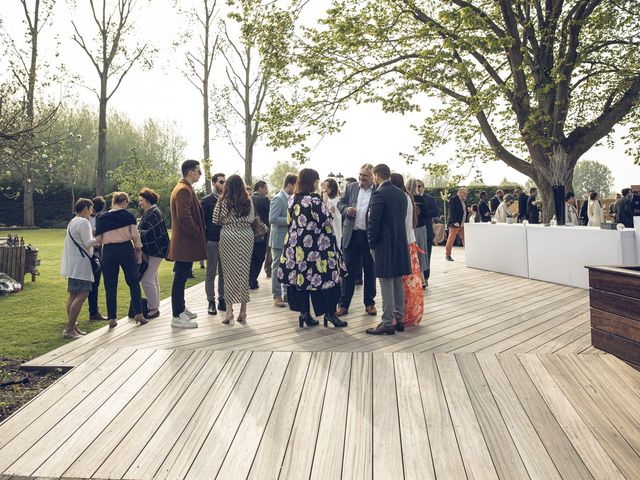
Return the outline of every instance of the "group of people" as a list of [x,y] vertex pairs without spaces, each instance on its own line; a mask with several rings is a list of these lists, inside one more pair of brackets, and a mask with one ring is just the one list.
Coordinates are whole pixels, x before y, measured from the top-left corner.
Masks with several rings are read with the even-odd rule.
[[[143,211],[140,221],[128,210],[129,198],[125,192],[114,192],[111,196],[111,209],[104,211],[106,203],[102,196],[92,199],[80,198],[75,205],[75,217],[68,223],[63,249],[61,274],[68,278],[67,324],[62,335],[67,338],[77,338],[87,333],[78,328],[77,320],[85,300],[89,300],[89,320],[107,320],[111,329],[117,327],[117,292],[120,268],[130,291],[129,317],[135,319],[136,323],[144,325],[151,319],[159,316],[160,291],[158,272],[162,259],[167,258],[169,247],[169,235],[162,215],[157,206],[159,196],[153,190],[146,188],[139,192],[138,204]],[[107,318],[98,311],[98,293],[101,277],[104,277],[107,312]],[[144,305],[142,299],[142,288],[146,297]]]
[[[505,194],[503,190],[498,190],[490,200],[486,191],[481,191],[478,203],[471,206],[466,221],[473,223],[489,222],[502,223],[527,222],[531,224],[539,224],[541,220],[541,202],[538,197],[538,189],[534,187],[527,193],[517,187],[512,194]],[[564,199],[565,207],[565,225],[600,226],[605,220],[604,208],[596,191],[590,191],[587,200],[583,201],[579,211],[576,197],[573,192],[567,192]],[[640,196],[629,188],[624,188],[621,194],[617,194],[616,201],[609,205],[609,213],[616,223],[622,223],[628,228],[633,228],[633,214],[640,215]],[[460,208],[455,196],[450,201],[450,213],[454,209],[458,212]],[[511,206],[517,201],[517,209]],[[463,213],[466,207],[462,204]],[[453,200],[456,204],[452,205]]]
[[[188,160],[182,163],[182,177],[171,194],[170,209],[172,230],[171,241],[158,204],[158,194],[147,188],[140,192],[138,203],[144,212],[137,226],[135,216],[127,210],[129,199],[123,192],[113,192],[111,210],[104,211],[104,198],[79,199],[75,207],[76,215],[69,224],[64,246],[62,274],[68,278],[68,322],[63,334],[75,339],[86,333],[78,329],[77,320],[84,301],[89,298],[90,320],[108,320],[111,328],[117,327],[117,288],[119,269],[123,270],[130,292],[129,316],[142,326],[159,314],[158,269],[163,258],[174,262],[171,296],[173,328],[197,328],[197,315],[185,305],[185,286],[194,262],[206,260],[205,288],[209,315],[225,312],[223,324],[246,323],[250,291],[259,287],[258,276],[263,266],[272,271],[271,286],[275,307],[288,307],[297,312],[300,327],[318,325],[317,317],[323,317],[324,326],[344,327],[348,323],[342,318],[349,313],[357,281],[362,280],[364,309],[367,314],[376,316],[376,277],[380,282],[383,304],[382,324],[366,331],[371,334],[392,334],[420,321],[423,311],[422,291],[428,284],[433,237],[433,219],[440,215],[434,198],[424,194],[424,183],[413,178],[407,181],[384,165],[362,165],[358,179],[350,179],[342,195],[334,178],[321,182],[317,171],[309,169],[287,175],[279,192],[270,201],[266,182],[258,182],[249,190],[240,176],[217,173],[211,177],[212,193],[199,200],[193,186],[203,175],[198,161]],[[97,294],[101,276],[104,276],[107,310],[106,319],[97,309]],[[141,285],[147,298],[142,300]]]

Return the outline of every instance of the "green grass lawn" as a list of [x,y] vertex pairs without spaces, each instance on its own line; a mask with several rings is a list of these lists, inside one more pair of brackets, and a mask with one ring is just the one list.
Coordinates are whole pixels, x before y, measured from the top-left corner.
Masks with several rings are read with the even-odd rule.
[[[40,273],[35,282],[31,282],[31,275],[26,275],[24,289],[18,293],[0,297],[0,356],[15,358],[28,359],[41,355],[70,341],[62,337],[62,331],[66,324],[67,280],[60,275],[60,267],[65,229],[42,229],[12,232],[39,249],[38,257],[41,261],[39,268]],[[173,262],[162,262],[159,273],[162,299],[170,296]],[[129,302],[128,288],[121,272],[118,293],[118,319],[127,315]],[[104,326],[107,322],[88,322],[88,305],[86,301],[79,318],[79,326],[82,330],[91,331]],[[198,278],[189,280],[187,287],[204,280],[204,273],[195,262],[194,271]],[[106,309],[104,287],[101,282],[99,296],[100,310],[106,317]],[[7,232],[0,232],[0,236],[5,236]]]

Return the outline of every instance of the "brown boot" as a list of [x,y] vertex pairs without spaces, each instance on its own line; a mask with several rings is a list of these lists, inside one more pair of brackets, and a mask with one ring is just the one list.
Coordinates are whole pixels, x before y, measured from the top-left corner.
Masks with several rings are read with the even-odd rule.
[[348,309],[345,308],[339,305],[336,311],[336,316],[339,317],[343,316],[347,314],[348,314]]
[[393,325],[385,326],[384,323],[380,323],[374,328],[370,328],[366,330],[367,335],[368,334],[375,335],[395,335],[395,329]]
[[377,315],[377,311],[374,305],[370,305],[365,308],[367,314],[372,316],[376,316]]

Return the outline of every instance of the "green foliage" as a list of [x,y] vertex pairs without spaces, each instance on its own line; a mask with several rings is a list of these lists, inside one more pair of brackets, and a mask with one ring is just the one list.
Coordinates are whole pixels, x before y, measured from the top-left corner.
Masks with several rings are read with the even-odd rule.
[[127,192],[133,202],[137,204],[138,193],[143,187],[151,188],[160,196],[159,207],[166,217],[169,211],[170,194],[180,178],[176,158],[155,158],[151,155],[147,156],[139,155],[137,150],[133,147],[126,162],[111,171],[110,176],[120,191]]
[[270,192],[274,194],[279,191],[282,187],[287,174],[289,173],[293,173],[297,174],[300,168],[296,162],[290,161],[278,161],[269,176],[267,181],[270,188]]
[[[0,307],[3,316],[12,320],[3,324],[3,332],[0,338],[0,356],[29,359],[41,355],[72,340],[62,339],[62,331],[66,324],[66,279],[60,276],[60,269],[65,229],[60,230],[27,230],[13,232],[35,246],[39,249],[38,258],[42,260],[39,267],[40,275],[32,284],[29,275],[21,292],[0,298]],[[170,296],[173,263],[164,261],[160,265],[159,275],[161,299]],[[127,314],[129,290],[121,275],[118,288],[119,317]],[[92,331],[105,326],[105,322],[89,322],[86,302],[79,318],[79,327],[86,331]],[[100,286],[99,303],[101,312],[106,313],[104,289]],[[196,270],[197,279],[188,279],[187,287],[191,286],[203,280],[202,271]]]
[[601,198],[605,198],[609,196],[613,193],[613,189],[614,177],[609,167],[602,163],[590,160],[582,160],[575,166],[573,181],[574,192],[578,198],[586,198],[588,194],[591,190],[595,190]]
[[[556,150],[562,153],[560,165],[564,178],[569,178],[578,159],[596,143],[607,138],[615,124],[628,122],[637,126],[640,91],[640,19],[636,0],[567,1],[558,9],[535,8],[527,2],[404,0],[334,0],[317,28],[302,28],[295,68],[300,73],[269,118],[270,144],[279,148],[298,147],[296,159],[309,152],[308,143],[341,129],[340,112],[355,103],[379,103],[385,111],[402,113],[422,110],[425,97],[437,105],[426,112],[423,124],[415,127],[421,139],[414,156],[408,155],[407,160],[431,156],[439,146],[451,142],[457,146],[456,158],[460,161],[492,161],[498,159],[531,178],[549,192],[552,181],[551,156]],[[632,127],[629,138],[636,146],[640,136],[639,129]]]

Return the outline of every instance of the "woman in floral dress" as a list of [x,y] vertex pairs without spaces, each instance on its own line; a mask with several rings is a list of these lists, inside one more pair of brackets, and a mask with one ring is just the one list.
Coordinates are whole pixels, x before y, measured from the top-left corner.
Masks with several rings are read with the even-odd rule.
[[309,306],[313,305],[316,316],[324,315],[324,327],[330,323],[337,327],[344,327],[348,323],[336,317],[336,308],[340,295],[340,279],[346,271],[333,229],[333,220],[324,202],[318,193],[319,181],[319,173],[312,169],[302,169],[299,174],[294,193],[289,200],[288,209],[289,230],[285,240],[284,248],[277,274],[279,282],[287,286],[289,308],[300,313],[299,325],[315,326],[319,324],[311,315]]

